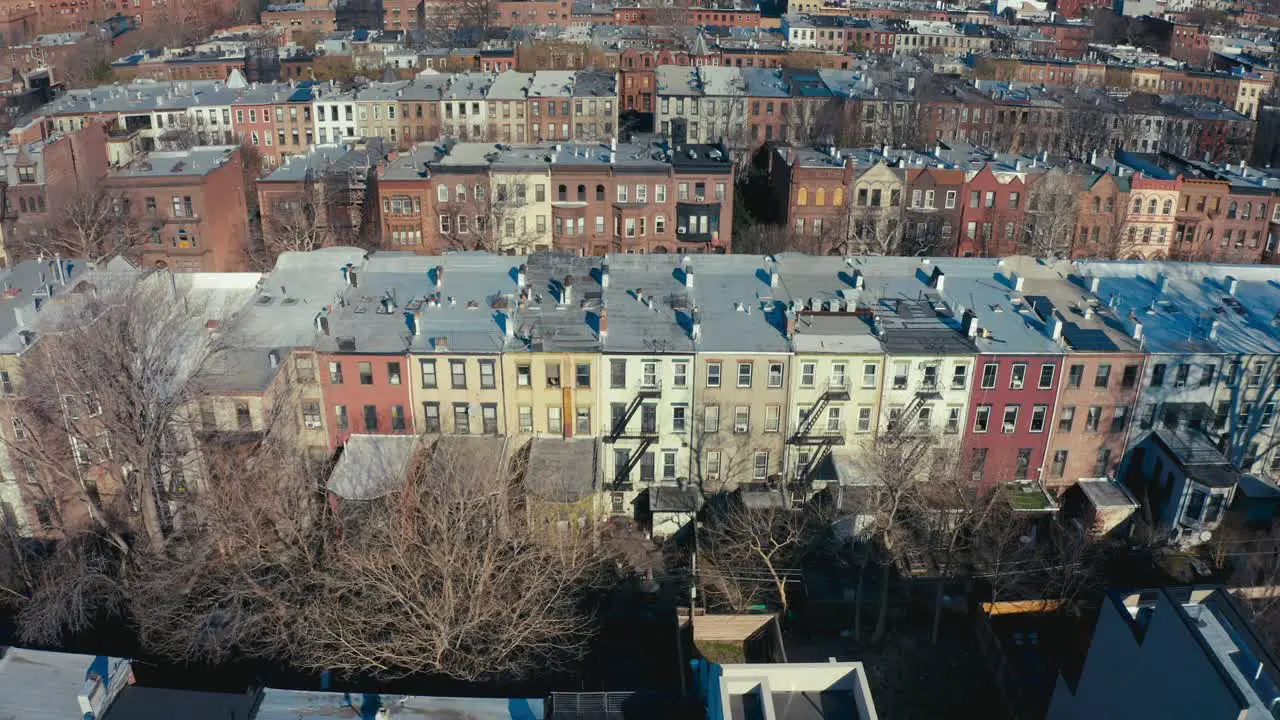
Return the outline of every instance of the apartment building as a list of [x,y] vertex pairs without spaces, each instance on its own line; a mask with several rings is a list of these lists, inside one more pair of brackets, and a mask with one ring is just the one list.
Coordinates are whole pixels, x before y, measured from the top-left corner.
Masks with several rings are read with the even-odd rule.
[[702,317],[694,379],[697,404],[694,449],[698,452],[702,487],[783,489],[786,478],[785,455],[788,420],[788,381],[791,352],[786,336],[786,307],[774,279],[775,264],[758,256],[724,256],[698,265],[695,298]]
[[697,304],[698,262],[688,256],[660,255],[611,255],[598,266],[602,298],[595,321],[602,346],[599,369],[600,433],[606,446],[605,479],[612,484],[611,508],[628,507],[643,490],[656,487],[682,487],[693,484],[704,470],[695,440],[697,386],[694,357],[702,331],[702,319]]
[[389,236],[394,247],[414,246],[418,252],[433,253],[445,247],[522,253],[553,248],[590,254],[659,252],[698,253],[724,252],[733,211],[733,163],[720,146],[690,145],[678,152],[644,135],[626,143],[611,142],[607,149],[599,145],[572,143],[495,146],[481,143],[449,143],[428,147],[424,144],[390,158],[378,171],[377,192],[382,209],[383,243]]
[[597,437],[601,432],[603,417],[598,408],[601,340],[597,315],[602,310],[599,259],[562,253],[542,253],[529,256],[515,271],[516,288],[514,326],[505,343],[502,364],[506,404],[506,423],[521,433],[542,437]]
[[149,226],[149,238],[133,251],[145,267],[165,267],[181,272],[232,272],[247,269],[249,238],[242,153],[238,146],[200,146],[189,150],[148,153],[126,166],[113,168],[104,180],[106,191],[120,198],[121,213],[135,216]]

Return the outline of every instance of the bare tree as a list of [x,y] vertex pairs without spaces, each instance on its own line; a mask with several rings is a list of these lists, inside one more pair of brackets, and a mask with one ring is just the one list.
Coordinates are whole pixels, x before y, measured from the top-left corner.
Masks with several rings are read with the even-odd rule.
[[25,224],[6,237],[6,249],[14,258],[25,259],[42,255],[96,260],[113,253],[125,253],[145,241],[149,234],[148,230],[125,198],[99,186],[79,193],[54,203],[47,220],[39,223]]
[[591,542],[549,542],[544,532],[519,521],[507,471],[489,451],[448,439],[438,442],[427,452],[404,486],[369,507],[339,512],[344,531],[329,547],[314,597],[301,608],[300,644],[294,661],[303,666],[353,673],[371,671],[389,677],[426,671],[472,680],[490,677],[516,677],[559,668],[580,656],[594,624],[582,607],[582,591],[594,582],[605,559]]
[[814,537],[824,526],[811,513],[792,509],[782,493],[766,495],[775,502],[749,508],[739,497],[732,500],[729,506],[710,518],[700,540],[698,578],[707,597],[737,613],[745,612],[752,604],[771,604],[785,611],[790,605],[788,585],[797,580],[797,567],[809,548]]
[[1030,189],[1025,229],[1021,239],[1021,251],[1034,257],[1044,259],[1055,259],[1069,256],[1076,231],[1080,186],[1078,177],[1055,171],[1046,172]]

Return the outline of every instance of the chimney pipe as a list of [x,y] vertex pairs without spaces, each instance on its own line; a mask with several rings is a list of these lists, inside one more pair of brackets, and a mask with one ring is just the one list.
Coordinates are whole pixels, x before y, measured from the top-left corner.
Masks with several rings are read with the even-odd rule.
[[691,314],[691,338],[695,343],[699,341],[701,336],[701,321],[700,312],[697,307],[693,307]]
[[526,273],[526,265],[521,264],[517,270],[517,287],[522,290],[526,285],[527,280]]
[[785,314],[786,324],[786,337],[791,340],[794,336],[796,327],[796,316],[795,312],[791,310],[787,310]]
[[779,283],[779,275],[775,266],[770,271],[770,287],[777,287]]
[[358,287],[358,280],[357,271],[353,268],[348,271],[348,282],[350,286],[354,288]]
[[1168,277],[1163,273],[1159,273],[1157,276],[1156,286],[1157,284],[1157,293],[1162,295],[1166,292],[1168,281]]
[[1209,339],[1215,341],[1217,340],[1221,325],[1220,321],[1215,319],[1211,323],[1208,335]]
[[327,337],[330,333],[330,326],[329,319],[325,313],[317,314],[316,323],[317,330]]
[[1140,322],[1135,322],[1132,332],[1132,336],[1134,340],[1138,341],[1142,341],[1143,331],[1143,324]]
[[1061,339],[1064,325],[1064,320],[1060,313],[1055,312],[1051,324],[1051,339],[1056,342]]
[[1014,272],[1010,276],[1013,285],[1013,289],[1017,292],[1022,292],[1024,288],[1025,278],[1021,276],[1018,273]]
[[514,321],[512,312],[509,310],[501,313],[501,318],[503,325],[504,338],[508,341],[512,340],[514,336]]
[[437,289],[443,288],[444,273],[445,269],[440,264],[434,267],[435,273],[435,285]]
[[945,287],[945,273],[939,268],[935,268],[932,280],[932,287],[939,292],[943,291]]
[[567,305],[572,303],[572,289],[573,279],[571,275],[566,275],[563,280],[562,285],[562,292],[561,303]]
[[413,334],[416,336],[421,336],[423,327],[423,312],[419,310],[412,313],[413,325]]
[[1099,291],[1100,287],[1100,277],[1094,276],[1090,278],[1089,288],[1090,292],[1096,295]]
[[606,264],[602,264],[601,273],[600,284],[602,288],[609,288],[609,279],[610,275],[609,266]]
[[1238,279],[1231,276],[1226,276],[1226,288],[1229,295],[1234,296],[1236,295],[1238,288]]
[[436,350],[440,352],[448,352],[448,340],[447,336],[436,336],[434,344]]
[[685,284],[686,288],[693,289],[695,280],[694,276],[694,272],[691,265],[685,271]]
[[602,306],[599,312],[598,320],[599,326],[598,334],[601,339],[607,338],[608,328],[607,307]]

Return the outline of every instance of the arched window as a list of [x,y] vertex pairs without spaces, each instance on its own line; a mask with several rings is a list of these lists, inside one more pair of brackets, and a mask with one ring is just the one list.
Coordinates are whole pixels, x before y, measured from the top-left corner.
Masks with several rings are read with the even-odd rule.
[[1227,215],[1227,219],[1236,219],[1238,212],[1238,206],[1237,202],[1233,201],[1229,205]]
[[558,197],[557,195],[559,201],[567,201],[567,185],[561,183],[558,187]]
[[825,204],[825,188],[819,188],[816,190],[815,197],[815,205],[821,206]]
[[1141,213],[1142,209],[1142,201],[1140,197],[1135,197],[1133,203],[1133,208],[1132,212],[1136,214],[1137,213]]
[[467,193],[466,185],[462,184],[458,184],[455,189],[455,198],[457,202],[465,202]]
[[586,191],[586,187],[583,183],[577,186],[577,200],[584,202],[587,200]]
[[1156,215],[1157,207],[1157,199],[1153,198],[1149,200],[1148,207],[1148,214]]
[[843,205],[844,192],[843,187],[837,187],[833,193],[833,198],[832,205],[839,207]]
[[808,193],[806,188],[799,188],[797,195],[797,204],[802,206],[808,204]]
[[1166,199],[1163,204],[1162,214],[1167,215],[1172,213],[1173,202],[1172,199]]
[[596,187],[596,201],[605,201],[605,186],[599,183]]
[[1097,197],[1093,197],[1093,212],[1098,214],[1101,210],[1101,198]]
[[1252,211],[1252,202],[1245,202],[1242,208],[1242,212],[1241,217],[1243,220],[1247,220],[1251,219]]

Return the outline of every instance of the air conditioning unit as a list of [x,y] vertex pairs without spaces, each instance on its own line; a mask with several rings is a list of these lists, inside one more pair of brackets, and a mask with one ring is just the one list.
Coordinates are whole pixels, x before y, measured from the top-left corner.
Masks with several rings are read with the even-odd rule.
[[679,226],[677,229],[677,234],[687,234],[687,230],[685,226]]
[[734,433],[748,433],[748,426],[744,424],[735,424],[734,429]]
[[1015,432],[1015,423],[1004,423],[1002,427],[1002,432],[1005,434],[1011,434]]

